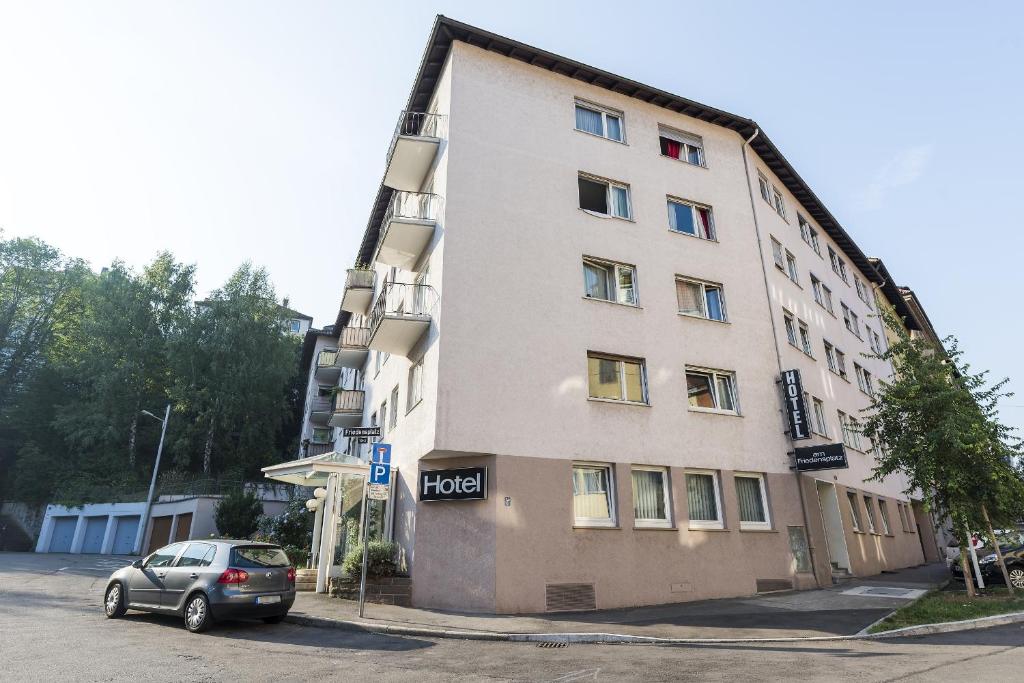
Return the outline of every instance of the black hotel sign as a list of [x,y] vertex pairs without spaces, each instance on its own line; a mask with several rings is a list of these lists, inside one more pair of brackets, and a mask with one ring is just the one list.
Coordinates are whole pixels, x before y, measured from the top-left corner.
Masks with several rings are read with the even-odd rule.
[[809,418],[802,388],[802,384],[799,370],[793,369],[782,373],[782,383],[790,427],[790,438],[795,441],[811,438],[809,427]]
[[486,499],[487,493],[487,467],[472,467],[455,469],[437,470],[424,470],[419,472],[419,501],[448,501],[479,500]]
[[796,470],[801,471],[813,471],[829,469],[841,469],[849,467],[843,443],[834,443],[817,446],[799,447],[795,449]]

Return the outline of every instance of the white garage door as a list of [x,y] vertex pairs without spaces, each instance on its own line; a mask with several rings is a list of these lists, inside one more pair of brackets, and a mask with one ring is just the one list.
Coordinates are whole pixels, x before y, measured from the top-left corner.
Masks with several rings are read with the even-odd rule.
[[66,553],[70,552],[78,520],[78,516],[54,517],[54,525],[48,552],[59,552]]
[[95,516],[87,518],[81,553],[102,553],[102,544],[107,526],[108,516]]
[[113,554],[132,554],[133,551],[139,524],[139,516],[122,516],[117,518],[116,523],[115,536],[111,552]]

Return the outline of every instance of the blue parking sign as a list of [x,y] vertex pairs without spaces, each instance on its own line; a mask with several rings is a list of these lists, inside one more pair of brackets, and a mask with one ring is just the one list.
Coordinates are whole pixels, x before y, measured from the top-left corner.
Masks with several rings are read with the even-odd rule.
[[370,484],[389,484],[390,480],[391,445],[382,443],[374,443],[372,447],[370,469]]

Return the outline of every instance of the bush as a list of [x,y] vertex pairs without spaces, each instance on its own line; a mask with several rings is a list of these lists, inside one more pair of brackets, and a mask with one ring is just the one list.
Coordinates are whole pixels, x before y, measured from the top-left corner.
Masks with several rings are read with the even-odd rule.
[[[391,541],[375,540],[368,543],[368,577],[393,576],[396,572],[396,566],[395,557],[397,553],[397,544]],[[353,578],[359,578],[361,574],[362,553],[363,551],[361,543],[353,546],[344,559],[342,567],[344,572]]]
[[229,493],[218,503],[215,513],[215,522],[218,532],[222,538],[228,538],[247,539],[257,531],[258,522],[263,510],[262,502],[253,493],[238,489]]

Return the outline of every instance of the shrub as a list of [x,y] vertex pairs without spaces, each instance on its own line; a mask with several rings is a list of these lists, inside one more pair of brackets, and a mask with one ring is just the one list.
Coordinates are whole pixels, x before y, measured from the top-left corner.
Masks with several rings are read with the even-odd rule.
[[247,539],[257,531],[258,522],[263,510],[262,502],[253,493],[238,489],[229,493],[218,503],[215,513],[215,523],[221,538],[228,538]]
[[[368,543],[368,577],[393,576],[396,572],[396,566],[395,557],[397,553],[397,544],[391,541],[375,540]],[[355,544],[345,557],[342,565],[344,572],[353,578],[359,578],[361,574],[362,552],[362,544]]]
[[[258,522],[258,528],[260,539],[281,545],[286,548],[292,547],[302,549],[307,556],[312,542],[312,532],[314,524],[314,515],[305,507],[305,500],[292,500],[281,513],[275,516],[261,516]],[[290,558],[293,553],[289,552]]]

